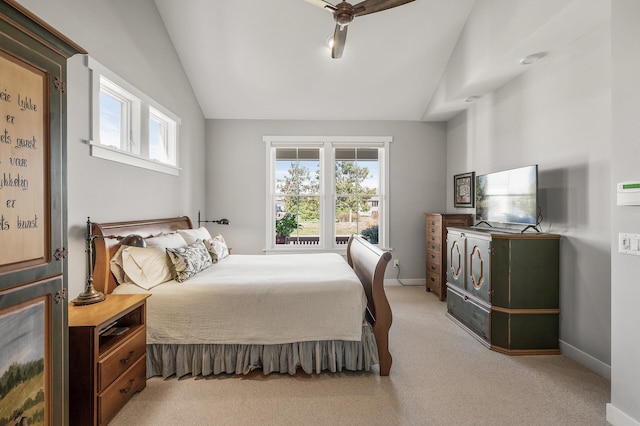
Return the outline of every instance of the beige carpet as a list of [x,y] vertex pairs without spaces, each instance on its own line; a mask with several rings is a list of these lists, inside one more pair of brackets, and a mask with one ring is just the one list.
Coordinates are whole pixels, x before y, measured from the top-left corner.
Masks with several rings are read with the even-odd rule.
[[168,379],[154,378],[148,380],[146,389],[133,397],[114,419],[111,425],[318,425],[605,425],[605,404],[610,401],[610,385],[608,381],[562,355],[513,357],[488,350],[445,316],[446,304],[420,287],[389,286],[386,290],[392,307],[394,319],[390,339],[393,364],[390,377],[379,377],[376,372],[309,375],[301,374],[294,376],[275,374],[264,377],[259,372],[248,376],[220,376],[201,378]]

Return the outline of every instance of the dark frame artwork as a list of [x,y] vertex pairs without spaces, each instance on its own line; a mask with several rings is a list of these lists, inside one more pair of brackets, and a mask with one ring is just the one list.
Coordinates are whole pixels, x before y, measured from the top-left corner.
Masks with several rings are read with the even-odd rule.
[[468,172],[462,174],[454,175],[454,207],[473,208],[475,204],[475,172]]

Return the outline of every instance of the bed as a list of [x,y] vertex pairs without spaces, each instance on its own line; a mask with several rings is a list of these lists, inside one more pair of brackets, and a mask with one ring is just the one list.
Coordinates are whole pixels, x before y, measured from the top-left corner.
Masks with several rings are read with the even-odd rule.
[[[120,248],[118,240],[111,238],[95,238],[94,287],[106,294],[147,293],[153,294],[147,301],[147,377],[221,374],[245,374],[255,369],[262,369],[264,374],[275,372],[294,374],[299,368],[308,373],[326,371],[367,370],[378,364],[381,377],[389,375],[392,359],[387,345],[392,314],[383,286],[384,272],[392,255],[373,246],[361,237],[354,235],[348,240],[346,261],[338,254],[262,255],[230,255],[180,283],[171,280],[147,290],[133,284],[119,284],[112,270],[111,260]],[[138,235],[147,238],[193,229],[190,219],[183,217],[111,223],[92,223],[92,234],[100,237]]]

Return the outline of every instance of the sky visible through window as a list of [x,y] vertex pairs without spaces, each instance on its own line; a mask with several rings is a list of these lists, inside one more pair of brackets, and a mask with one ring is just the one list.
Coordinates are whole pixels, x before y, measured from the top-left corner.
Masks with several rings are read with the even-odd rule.
[[122,103],[118,100],[101,90],[100,95],[100,144],[121,148],[121,119]]

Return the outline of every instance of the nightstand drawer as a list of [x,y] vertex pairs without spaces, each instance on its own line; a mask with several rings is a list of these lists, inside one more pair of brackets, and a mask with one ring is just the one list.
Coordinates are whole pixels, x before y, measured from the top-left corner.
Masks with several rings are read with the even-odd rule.
[[131,338],[124,342],[114,351],[102,359],[98,363],[98,393],[106,388],[121,374],[145,353],[146,349],[146,332],[144,327],[141,327]]
[[113,416],[128,400],[134,393],[143,390],[146,385],[146,354],[137,360],[130,369],[121,376],[110,386],[102,393],[98,395],[98,409],[99,411],[98,424],[102,425],[106,425]]

